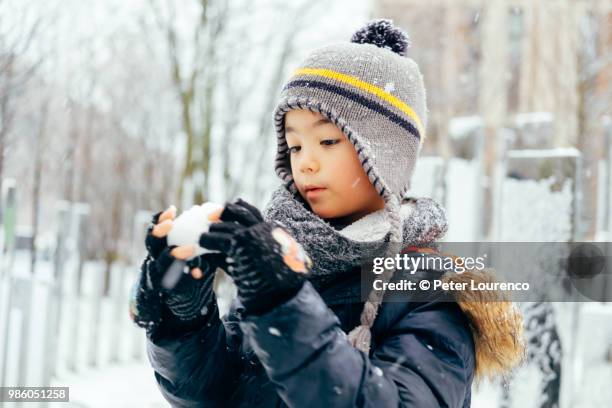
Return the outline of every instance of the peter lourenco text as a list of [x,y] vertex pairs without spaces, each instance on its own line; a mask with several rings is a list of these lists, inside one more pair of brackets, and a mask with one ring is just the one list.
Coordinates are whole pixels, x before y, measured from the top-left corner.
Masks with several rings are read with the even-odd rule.
[[382,274],[387,269],[399,269],[409,271],[412,275],[418,270],[426,270],[430,269],[439,270],[452,270],[457,273],[462,273],[471,269],[481,270],[485,269],[484,257],[475,257],[425,256],[422,254],[416,255],[400,254],[396,254],[395,257],[377,257],[373,258],[373,266],[372,271],[376,274]]
[[410,291],[420,290],[425,291],[429,290],[458,291],[464,291],[468,290],[475,291],[495,291],[499,290],[506,291],[527,291],[531,288],[528,282],[475,282],[472,280],[468,282],[448,282],[438,279],[432,281],[422,280],[418,283],[404,279],[398,282],[385,282],[382,280],[378,279],[373,281],[373,287],[375,290]]

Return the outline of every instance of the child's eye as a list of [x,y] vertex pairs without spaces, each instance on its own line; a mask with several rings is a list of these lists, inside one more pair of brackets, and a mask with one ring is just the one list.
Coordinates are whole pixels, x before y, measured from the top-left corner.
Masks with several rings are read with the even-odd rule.
[[292,146],[291,148],[290,146],[288,150],[289,154],[299,151],[300,147],[301,146]]
[[322,144],[329,146],[337,144],[340,140],[338,139],[329,139],[321,141],[321,145]]

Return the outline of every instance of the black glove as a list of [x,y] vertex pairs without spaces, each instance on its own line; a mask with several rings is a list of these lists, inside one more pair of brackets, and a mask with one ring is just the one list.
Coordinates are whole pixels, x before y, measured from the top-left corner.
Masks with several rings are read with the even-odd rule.
[[[161,283],[166,273],[174,261],[183,262],[170,255],[175,246],[167,246],[167,241],[165,236],[161,238],[153,236],[152,232],[162,212],[154,214],[145,239],[145,244],[149,253],[142,264],[140,277],[133,286],[130,301],[130,315],[133,321],[139,326],[148,329],[156,329],[163,320],[165,325],[169,330],[182,331],[197,327],[207,320],[211,314],[215,313],[216,307],[212,285],[216,268],[227,269],[224,253],[206,253],[186,262],[183,272],[177,284],[170,290],[164,288]],[[199,268],[201,279],[195,279],[190,272],[195,268]]]
[[[167,240],[167,234],[162,237],[157,237],[153,234],[153,230],[159,222],[160,217],[164,211],[159,211],[152,216],[151,221],[148,225],[145,240],[145,246],[149,255],[156,260],[160,255],[162,251],[168,247]],[[164,221],[167,219],[165,217]]]
[[259,210],[241,199],[227,205],[219,218],[223,221],[211,225],[208,233],[202,234],[199,243],[201,247],[218,250],[228,255],[228,272],[232,277],[237,287],[238,295],[245,308],[245,314],[263,314],[294,296],[301,288],[313,264],[302,247],[280,224],[273,222],[265,222]]

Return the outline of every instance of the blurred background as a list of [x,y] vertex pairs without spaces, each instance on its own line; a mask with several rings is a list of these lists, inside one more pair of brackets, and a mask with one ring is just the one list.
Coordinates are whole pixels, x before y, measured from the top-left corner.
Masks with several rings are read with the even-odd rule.
[[[450,225],[447,242],[505,241],[542,242],[612,241],[612,2],[608,0],[327,0],[231,0],[0,0],[0,223],[0,386],[70,386],[71,406],[165,406],[145,357],[144,334],[128,318],[128,292],[144,256],[144,229],[152,214],[175,203],[180,210],[205,201],[222,202],[240,196],[262,208],[279,182],[272,169],[275,146],[272,113],[280,88],[293,67],[312,49],[335,41],[345,41],[370,18],[389,18],[409,33],[412,45],[407,54],[418,63],[426,83],[429,113],[427,137],[409,195],[434,197],[446,207]],[[612,304],[600,302],[535,303],[523,305],[529,346],[529,363],[505,384],[488,383],[474,389],[473,406],[570,407],[605,407],[612,398]],[[608,277],[600,292],[611,294],[612,281]]]

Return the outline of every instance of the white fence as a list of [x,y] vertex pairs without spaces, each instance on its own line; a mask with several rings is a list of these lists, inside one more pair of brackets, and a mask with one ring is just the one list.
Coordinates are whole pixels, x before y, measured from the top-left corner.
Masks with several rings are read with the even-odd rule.
[[[58,249],[52,259],[37,259],[35,272],[31,273],[31,251],[8,248],[1,260],[0,285],[0,384],[4,386],[50,386],[54,379],[92,369],[104,369],[110,365],[146,361],[144,331],[133,324],[128,315],[128,298],[130,289],[139,271],[139,265],[113,264],[110,271],[110,291],[105,297],[103,290],[106,265],[102,262],[90,261],[81,263],[78,244],[86,235],[87,207],[79,204],[60,203],[57,213]],[[5,208],[10,209],[15,203],[8,199],[14,186],[7,183],[9,187],[5,188]],[[6,231],[13,231],[10,216],[6,221]],[[6,243],[14,239],[7,234]],[[141,224],[139,231],[144,231]]]

